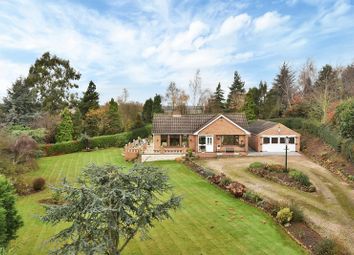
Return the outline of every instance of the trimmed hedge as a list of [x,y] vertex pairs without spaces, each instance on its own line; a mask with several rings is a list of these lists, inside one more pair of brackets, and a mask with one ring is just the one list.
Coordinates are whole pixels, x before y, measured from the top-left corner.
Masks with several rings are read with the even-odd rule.
[[351,139],[345,139],[339,135],[336,131],[330,128],[330,126],[322,124],[314,120],[310,120],[301,118],[275,118],[277,119],[272,119],[272,121],[281,123],[288,127],[292,129],[303,130],[322,139],[326,143],[339,152],[352,162],[354,162],[354,141]]
[[[139,137],[143,138],[148,137],[151,133],[151,125],[130,131],[117,134],[113,135],[100,136],[89,138],[90,148],[99,148],[118,147],[122,147],[129,142]],[[53,144],[49,144],[41,145],[40,148],[43,152],[45,156],[50,156],[64,154],[72,153],[81,151],[85,149],[85,145],[83,141],[73,140],[75,141],[71,141]]]

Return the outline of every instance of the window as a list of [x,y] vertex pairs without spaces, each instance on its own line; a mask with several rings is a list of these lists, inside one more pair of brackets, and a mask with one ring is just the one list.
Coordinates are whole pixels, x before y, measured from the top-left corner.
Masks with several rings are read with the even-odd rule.
[[278,138],[276,137],[272,137],[271,140],[272,144],[278,144]]
[[289,140],[289,144],[294,144],[295,142],[295,138],[294,137],[290,137]]
[[165,146],[165,148],[168,144],[168,136],[166,135],[161,135],[161,146]]
[[263,140],[263,144],[269,144],[270,142],[270,138],[268,137],[264,137]]
[[285,137],[281,137],[280,139],[280,143],[283,144],[285,144]]
[[182,145],[186,147],[188,147],[189,143],[188,135],[183,135],[182,138]]
[[224,135],[226,136],[222,136],[222,145],[239,145],[239,136],[237,135]]
[[200,136],[199,139],[199,144],[205,144],[206,142],[206,137],[204,136]]
[[170,135],[170,146],[181,146],[180,143],[180,135]]
[[206,137],[204,136],[200,136],[199,139],[199,151],[201,152],[205,152],[206,150]]

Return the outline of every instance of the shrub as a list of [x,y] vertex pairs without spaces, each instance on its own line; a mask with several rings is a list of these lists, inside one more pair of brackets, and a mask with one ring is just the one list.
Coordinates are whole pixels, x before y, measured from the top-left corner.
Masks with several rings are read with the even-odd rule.
[[264,166],[264,164],[260,162],[254,162],[250,164],[249,167],[250,168],[263,168]]
[[349,175],[348,178],[349,180],[354,181],[354,175]]
[[249,202],[256,204],[259,202],[261,202],[263,199],[257,194],[253,192],[248,190],[248,191],[245,192],[242,197],[243,197],[243,199]]
[[187,151],[187,156],[188,158],[192,158],[193,154],[193,150],[190,148],[188,148]]
[[303,222],[304,220],[304,216],[302,211],[297,205],[293,204],[291,204],[290,207],[289,207],[292,213],[292,220],[290,221],[295,222]]
[[354,138],[354,99],[349,99],[341,104],[336,108],[335,117],[335,125],[338,126],[341,136],[347,138]]
[[285,167],[283,165],[277,164],[269,164],[271,165],[266,165],[266,169],[270,171],[277,172],[287,172],[287,168],[286,170]]
[[27,127],[20,125],[16,125],[9,127],[9,129],[8,130],[10,134],[16,137],[19,137],[24,135],[32,138],[38,143],[43,143],[47,134],[46,133],[46,129],[44,128],[31,129]]
[[335,253],[335,243],[333,240],[329,239],[325,239],[321,241],[316,245],[316,246],[314,250],[314,254],[317,255],[334,255]]
[[289,207],[288,209],[287,207],[285,208],[284,208],[279,211],[278,212],[276,216],[276,218],[281,224],[285,224],[290,222],[292,220],[292,216],[293,214]]
[[233,182],[232,181],[228,176],[227,178],[226,176],[222,178],[220,182],[220,186],[225,187],[229,185],[229,184]]
[[32,190],[30,185],[24,181],[24,180],[20,177],[13,180],[12,180],[15,190],[18,195],[26,195],[30,194]]
[[290,178],[291,178],[302,185],[308,187],[312,184],[311,183],[309,180],[309,177],[305,174],[299,171],[292,169],[289,173]]
[[0,248],[6,248],[10,241],[16,238],[16,233],[19,228],[23,225],[23,223],[20,217],[17,212],[15,205],[16,200],[13,187],[11,184],[4,176],[0,175]]
[[34,179],[32,183],[32,186],[35,191],[40,191],[44,188],[45,184],[45,179],[41,177]]
[[35,140],[28,136],[24,135],[16,139],[15,143],[11,146],[11,149],[14,154],[14,162],[17,163],[25,162],[30,160],[34,158],[38,146]]

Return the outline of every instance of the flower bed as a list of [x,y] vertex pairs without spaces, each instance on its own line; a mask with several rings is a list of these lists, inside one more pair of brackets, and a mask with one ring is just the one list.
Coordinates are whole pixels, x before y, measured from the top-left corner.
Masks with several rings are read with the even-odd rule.
[[285,169],[285,167],[281,165],[277,165],[265,164],[258,162],[250,164],[248,170],[253,173],[261,177],[278,183],[286,186],[293,187],[306,192],[315,192],[316,190],[315,186],[310,182],[308,176],[301,172],[295,169]]

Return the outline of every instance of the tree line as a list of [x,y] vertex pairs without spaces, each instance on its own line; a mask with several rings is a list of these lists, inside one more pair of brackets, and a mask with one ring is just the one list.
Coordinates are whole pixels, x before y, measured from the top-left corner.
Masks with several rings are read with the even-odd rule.
[[[151,122],[142,116],[143,106],[140,102],[128,101],[129,95],[128,89],[123,89],[122,95],[115,99],[114,98],[100,106],[99,99],[100,96],[96,89],[96,84],[92,81],[90,81],[86,90],[80,98],[77,93],[73,93],[73,89],[78,89],[77,81],[81,78],[81,74],[71,66],[69,61],[47,52],[38,58],[30,68],[27,76],[18,78],[7,91],[7,94],[0,106],[0,123],[4,126],[10,127],[19,126],[19,130],[24,126],[34,129],[45,129],[45,135],[44,142],[49,143],[67,141],[75,139],[79,139],[82,135],[94,136],[103,135],[108,135],[141,127],[144,125],[144,121]],[[161,112],[162,107],[161,102],[161,97],[157,94],[154,99],[154,111]]]

